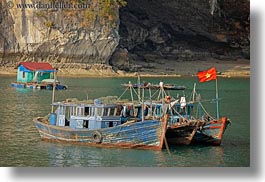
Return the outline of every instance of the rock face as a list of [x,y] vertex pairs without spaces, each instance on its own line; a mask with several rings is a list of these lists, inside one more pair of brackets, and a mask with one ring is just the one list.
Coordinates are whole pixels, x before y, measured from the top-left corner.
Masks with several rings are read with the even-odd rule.
[[[12,0],[14,7],[9,9],[10,1],[1,0],[0,13],[0,65],[13,65],[20,61],[47,61],[56,65],[71,65],[89,68],[86,64],[104,65],[111,66],[117,70],[121,70],[129,72],[152,70],[162,66],[165,62],[169,63],[167,70],[171,70],[170,63],[188,61],[215,60],[221,61],[243,59],[249,59],[250,45],[250,24],[249,20],[250,10],[250,0],[245,0],[127,0],[127,6],[119,10],[119,6],[114,6],[110,9],[106,8],[106,3],[119,2],[110,0],[103,1],[99,0],[72,0],[68,2],[85,2],[90,3],[89,9],[68,10],[58,8],[52,9],[18,8],[16,4],[30,4],[40,2],[33,0]],[[55,2],[50,0],[46,0],[41,3]],[[104,10],[113,14],[102,14]]]
[[[118,30],[119,24],[119,19],[114,20],[110,27],[110,22],[102,23],[99,13],[95,7],[100,7],[99,1],[87,2],[91,4],[84,9],[60,9],[28,8],[18,8],[16,4],[31,4],[38,3],[37,1],[23,0],[15,0],[13,4],[14,8],[7,8],[8,4],[7,1],[3,0],[1,5],[0,14],[0,23],[1,27],[0,34],[0,52],[2,59],[2,64],[8,64],[19,61],[47,61],[51,63],[69,63],[108,64],[110,57],[119,43],[119,37]],[[42,4],[49,4],[53,1],[41,1]],[[118,8],[115,9],[118,15]]]
[[[211,59],[224,60],[233,60],[245,58],[249,60],[249,48],[250,44],[249,35],[250,30],[249,25],[249,0],[191,0],[187,1],[179,0],[128,0],[128,5],[120,10],[120,34],[121,38],[119,47],[115,53],[111,62],[112,65],[120,69],[135,71],[142,71],[146,68],[151,68],[156,67],[156,63],[162,60],[179,62],[186,61],[194,61]],[[127,58],[123,58],[126,52]],[[124,55],[122,57],[116,55]]]

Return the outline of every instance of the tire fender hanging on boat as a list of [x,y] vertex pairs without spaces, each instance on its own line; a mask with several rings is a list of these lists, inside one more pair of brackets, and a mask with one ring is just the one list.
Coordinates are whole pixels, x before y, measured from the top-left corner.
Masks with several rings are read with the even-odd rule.
[[98,144],[102,142],[102,136],[100,132],[98,131],[94,131],[92,135],[92,141]]

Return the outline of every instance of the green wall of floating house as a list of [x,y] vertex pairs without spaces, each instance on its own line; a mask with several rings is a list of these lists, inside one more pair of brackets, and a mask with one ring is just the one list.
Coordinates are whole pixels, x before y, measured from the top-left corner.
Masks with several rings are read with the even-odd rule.
[[45,79],[49,79],[52,78],[52,73],[47,73],[41,72],[39,73],[38,74],[37,81],[40,82]]
[[[26,72],[20,71],[20,70],[18,67],[17,74],[17,82],[21,82],[25,83],[30,82],[32,81],[34,77],[36,72]],[[53,77],[52,76],[51,73],[39,72],[38,74],[37,81],[40,82],[45,79],[49,79]]]
[[20,70],[18,67],[17,74],[17,82],[30,82],[34,77],[34,73],[32,72],[26,72],[20,71]]

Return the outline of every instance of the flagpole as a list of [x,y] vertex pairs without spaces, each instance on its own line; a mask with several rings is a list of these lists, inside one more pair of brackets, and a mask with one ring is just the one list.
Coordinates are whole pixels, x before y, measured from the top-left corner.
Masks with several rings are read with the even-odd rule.
[[198,72],[197,75],[199,79],[199,82],[205,82],[210,81],[215,79],[216,81],[216,116],[218,120],[219,118],[219,105],[218,90],[217,78],[216,69],[217,68],[213,67],[207,70]]
[[216,111],[217,119],[219,119],[219,101],[218,94],[218,90],[217,77],[216,79]]

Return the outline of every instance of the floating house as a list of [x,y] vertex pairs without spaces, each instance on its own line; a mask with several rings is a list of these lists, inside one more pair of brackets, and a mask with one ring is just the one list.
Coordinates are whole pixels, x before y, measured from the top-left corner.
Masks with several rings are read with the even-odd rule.
[[50,65],[49,63],[29,62],[20,62],[17,66],[17,81],[11,84],[11,86],[21,88],[28,88],[26,87],[33,89],[46,89],[51,90],[53,89],[53,85],[55,82],[56,89],[59,90],[63,89],[67,89],[67,85],[62,85],[58,80],[54,81],[55,73],[56,75],[57,70]]

